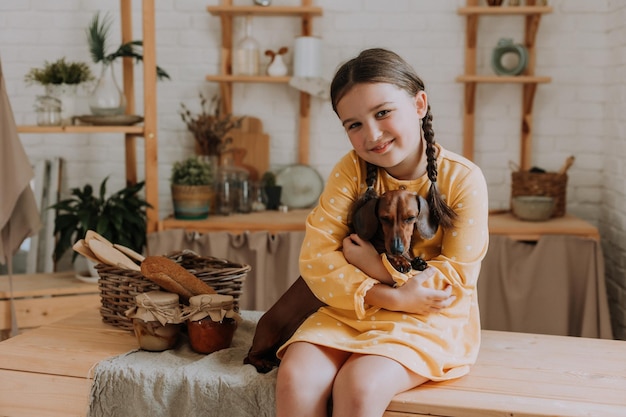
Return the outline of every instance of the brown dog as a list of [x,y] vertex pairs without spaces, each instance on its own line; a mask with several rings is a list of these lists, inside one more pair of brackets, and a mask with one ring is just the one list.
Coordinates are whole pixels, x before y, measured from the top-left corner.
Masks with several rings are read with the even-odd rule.
[[405,273],[412,269],[423,270],[428,266],[420,257],[410,258],[410,250],[417,238],[431,239],[437,230],[437,225],[431,222],[429,208],[425,199],[413,192],[405,190],[390,190],[378,198],[371,199],[355,211],[352,220],[354,230],[363,240],[370,241],[379,253],[385,253],[392,266],[400,272]]
[[[351,219],[354,230],[362,239],[370,241],[380,254],[385,252],[394,268],[401,272],[408,272],[411,268],[422,270],[426,268],[426,263],[419,257],[410,260],[408,252],[417,238],[431,239],[438,228],[430,220],[428,204],[425,199],[415,193],[404,190],[393,190],[356,207]],[[271,308],[258,321],[252,344],[244,363],[254,365],[259,373],[267,373],[280,363],[275,354],[279,347],[289,339],[304,320],[324,305],[310,290],[303,278],[299,277]]]

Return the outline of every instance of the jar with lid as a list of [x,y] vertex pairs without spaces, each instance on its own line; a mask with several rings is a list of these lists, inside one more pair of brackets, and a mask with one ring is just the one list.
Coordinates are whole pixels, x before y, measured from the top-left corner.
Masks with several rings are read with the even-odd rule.
[[167,350],[173,348],[176,344],[178,340],[183,320],[179,302],[179,297],[177,294],[160,291],[150,291],[150,292],[138,294],[135,298],[136,306],[126,311],[126,316],[132,319],[133,327],[136,338],[141,349],[155,352]]
[[56,126],[62,124],[62,103],[58,98],[47,95],[45,96],[38,96],[36,102],[35,108],[37,112],[37,125],[42,126]]
[[194,296],[189,299],[189,315],[187,321],[187,329],[191,348],[198,353],[207,354],[230,347],[232,342],[235,331],[238,325],[239,316],[234,310],[234,300],[232,296],[219,294],[203,294]]

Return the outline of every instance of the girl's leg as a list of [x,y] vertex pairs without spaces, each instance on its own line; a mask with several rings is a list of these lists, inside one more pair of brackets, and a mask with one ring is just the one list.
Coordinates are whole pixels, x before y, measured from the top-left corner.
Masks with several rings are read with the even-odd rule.
[[397,362],[385,357],[373,355],[363,355],[353,354],[345,363],[339,371],[334,382],[332,391],[333,405],[333,417],[381,417],[391,400],[396,394],[420,385],[429,379],[413,373]]
[[327,407],[335,377],[339,369],[349,356],[349,353],[339,351],[304,342],[297,342],[290,345],[287,349],[278,368],[276,391],[276,417],[327,417]]

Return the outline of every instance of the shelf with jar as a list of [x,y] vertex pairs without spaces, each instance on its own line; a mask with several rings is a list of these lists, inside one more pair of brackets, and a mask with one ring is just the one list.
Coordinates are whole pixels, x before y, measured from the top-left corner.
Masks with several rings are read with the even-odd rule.
[[[533,118],[532,113],[535,92],[538,84],[551,82],[551,77],[535,75],[535,42],[537,32],[542,15],[553,12],[552,7],[535,0],[525,0],[523,5],[518,1],[510,1],[505,5],[480,5],[480,0],[467,0],[467,6],[458,8],[458,14],[466,17],[465,69],[464,73],[456,78],[457,82],[464,83],[464,115],[463,128],[464,132],[463,147],[463,155],[470,159],[474,158],[475,126],[475,98],[477,85],[483,83],[499,83],[522,84],[522,111],[520,133],[520,169],[530,169]],[[476,74],[478,25],[480,16],[491,16],[500,17],[510,15],[521,16],[525,19],[523,44],[514,46],[524,49],[526,61],[523,72],[518,75],[504,75]]]
[[[221,57],[219,73],[205,76],[207,81],[219,83],[223,110],[227,113],[233,113],[233,104],[232,93],[233,83],[259,83],[288,84],[293,77],[287,75],[281,76],[271,76],[260,73],[258,62],[261,51],[256,50],[257,57],[253,58],[257,64],[251,64],[252,71],[240,70],[236,62],[238,45],[243,39],[236,43],[233,38],[234,18],[246,18],[246,31],[249,37],[252,37],[251,21],[252,17],[276,17],[297,18],[301,20],[301,27],[298,36],[311,37],[312,33],[313,18],[322,15],[322,8],[313,5],[311,0],[301,0],[300,6],[281,6],[275,5],[261,6],[257,5],[245,6],[233,5],[232,0],[222,0],[220,5],[207,7],[207,11],[212,15],[221,18]],[[298,124],[298,163],[307,164],[309,160],[310,96],[307,92],[301,92],[299,101]],[[240,53],[239,58],[243,58]]]

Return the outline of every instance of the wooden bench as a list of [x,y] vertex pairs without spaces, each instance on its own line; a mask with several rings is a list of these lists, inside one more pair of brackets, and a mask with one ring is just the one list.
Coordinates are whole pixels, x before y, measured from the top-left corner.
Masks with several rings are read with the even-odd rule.
[[[626,342],[620,341],[489,331],[483,331],[483,339],[478,361],[468,376],[444,383],[429,383],[397,396],[388,407],[385,417],[440,416],[444,417],[545,416],[626,416]],[[0,414],[9,416],[68,417],[85,415],[91,383],[90,369],[101,360],[136,348],[136,341],[131,333],[102,323],[97,309],[90,309],[83,313],[30,331],[0,343]]]
[[[94,306],[99,304],[100,298],[97,284],[91,284],[82,282],[76,278],[74,272],[62,272],[49,274],[23,274],[13,275],[13,292],[17,321],[20,331],[41,326],[75,314],[90,305]],[[2,275],[0,279],[0,333],[8,333],[11,328],[10,285],[8,276]]]

